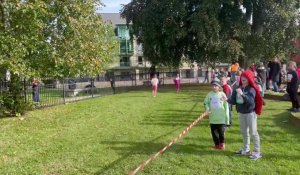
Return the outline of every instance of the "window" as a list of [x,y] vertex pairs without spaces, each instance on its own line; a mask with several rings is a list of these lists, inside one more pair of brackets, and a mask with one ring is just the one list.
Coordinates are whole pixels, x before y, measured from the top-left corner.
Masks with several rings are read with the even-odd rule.
[[130,65],[129,57],[122,57],[120,60],[120,67],[129,67]]
[[120,40],[120,53],[123,54],[129,54],[133,52],[132,45],[132,41],[130,40]]
[[127,27],[128,26],[118,26],[117,34],[120,39],[124,39],[129,40],[130,39],[129,30]]
[[143,58],[144,57],[140,56],[138,58],[138,63],[139,65],[143,65]]

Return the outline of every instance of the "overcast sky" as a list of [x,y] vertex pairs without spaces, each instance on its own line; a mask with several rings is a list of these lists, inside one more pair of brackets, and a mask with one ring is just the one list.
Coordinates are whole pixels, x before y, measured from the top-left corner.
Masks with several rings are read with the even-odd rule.
[[97,12],[100,13],[116,13],[120,12],[121,8],[121,4],[126,4],[130,2],[132,0],[104,0],[100,1],[102,2],[107,6],[103,7],[99,8],[101,9],[97,9]]

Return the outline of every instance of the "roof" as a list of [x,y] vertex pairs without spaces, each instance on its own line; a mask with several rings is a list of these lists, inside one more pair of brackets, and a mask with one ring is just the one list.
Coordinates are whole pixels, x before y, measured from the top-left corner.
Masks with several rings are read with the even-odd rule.
[[120,13],[99,13],[99,14],[105,22],[112,23],[112,25],[113,25],[126,24],[126,19],[122,18],[121,19]]

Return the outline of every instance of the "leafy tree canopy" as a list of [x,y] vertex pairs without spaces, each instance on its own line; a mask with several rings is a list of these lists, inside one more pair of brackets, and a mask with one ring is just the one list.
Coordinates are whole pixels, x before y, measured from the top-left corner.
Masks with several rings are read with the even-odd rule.
[[212,64],[218,62],[229,62],[235,60],[249,60],[251,61],[269,59],[277,55],[282,55],[287,56],[291,47],[291,41],[299,36],[299,0],[287,0],[283,1],[279,0],[166,0],[162,1],[156,0],[133,0],[129,4],[125,5],[122,11],[122,16],[125,17],[128,23],[132,22],[133,33],[144,46],[144,55],[154,64],[159,64],[170,65],[175,67],[179,66],[183,57],[192,62],[205,63]]
[[107,66],[117,54],[117,44],[112,27],[104,24],[100,16],[95,15],[95,5],[101,2],[98,0],[87,0],[83,1],[63,0],[0,0],[0,67],[9,71],[13,74],[29,77],[35,76],[44,77],[63,77],[81,75],[91,75],[99,73],[104,70]]

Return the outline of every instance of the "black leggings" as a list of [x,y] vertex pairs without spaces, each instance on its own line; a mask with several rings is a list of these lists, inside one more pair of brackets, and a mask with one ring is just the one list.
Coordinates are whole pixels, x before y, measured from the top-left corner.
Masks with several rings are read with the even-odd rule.
[[220,144],[225,142],[225,124],[210,124],[212,137],[215,144],[216,145],[220,145]]
[[294,108],[299,109],[299,104],[297,96],[299,96],[297,94],[297,90],[288,90],[288,93],[290,97],[292,104],[292,108]]

